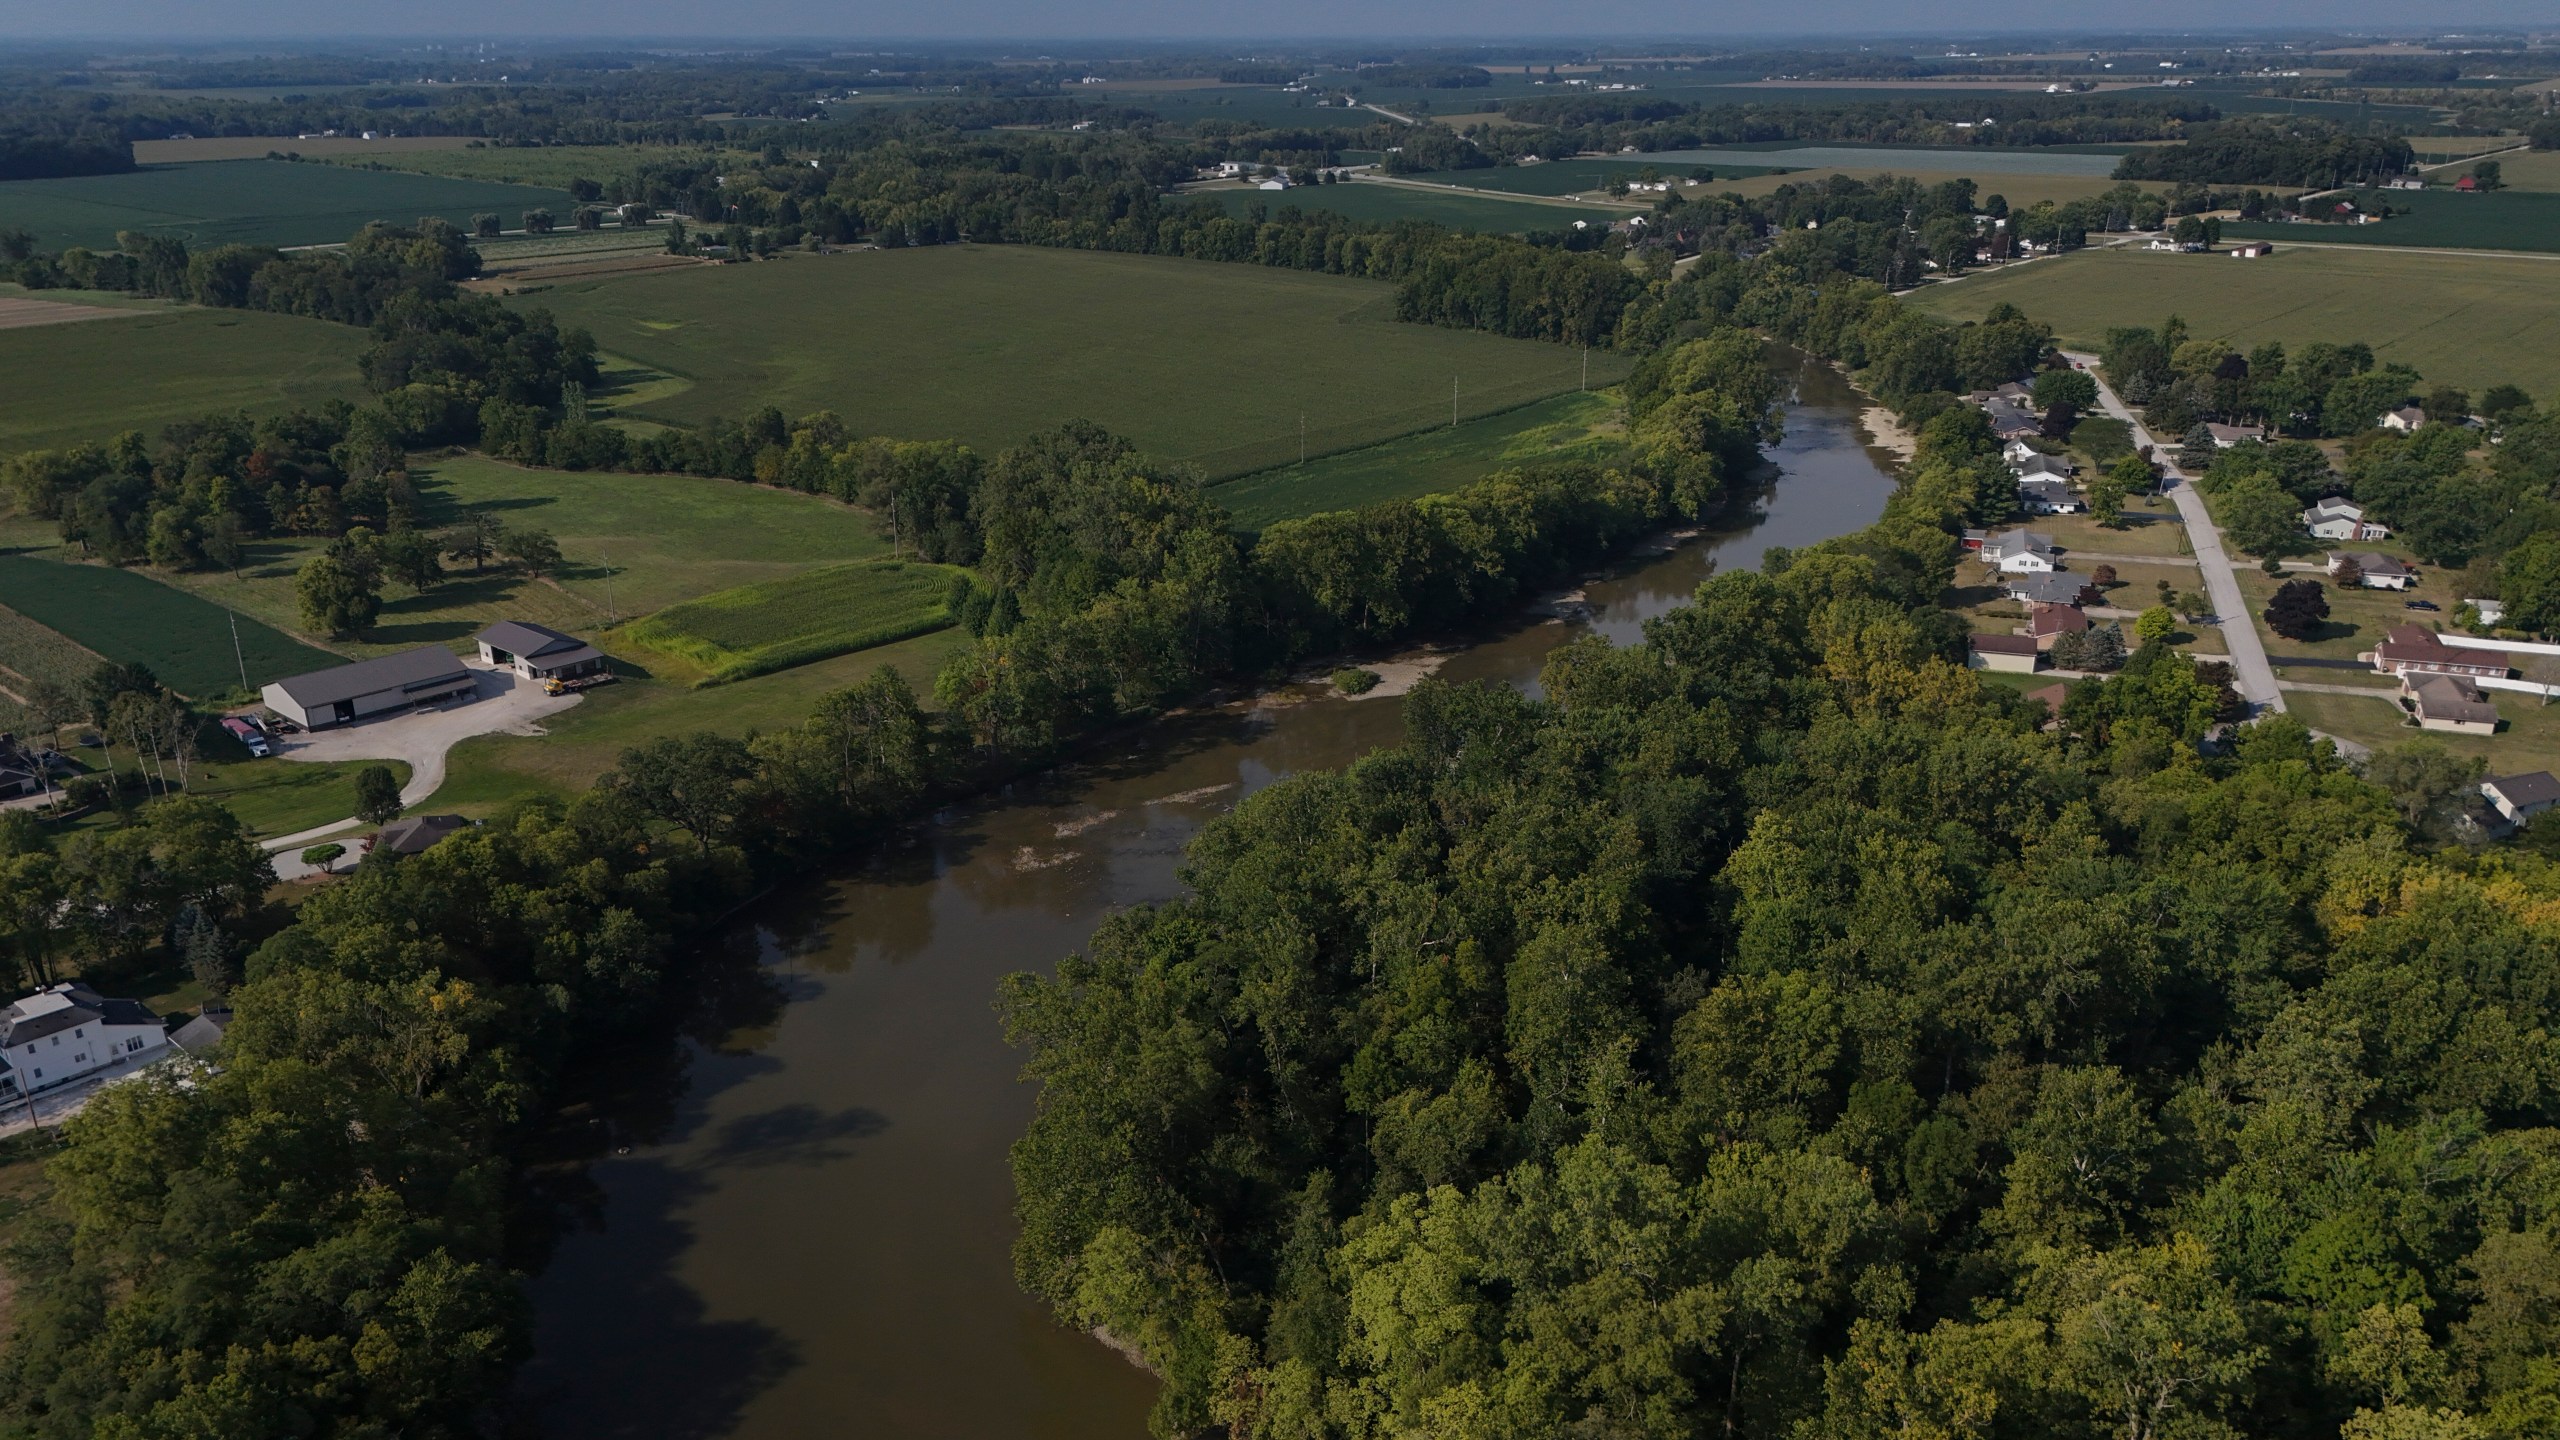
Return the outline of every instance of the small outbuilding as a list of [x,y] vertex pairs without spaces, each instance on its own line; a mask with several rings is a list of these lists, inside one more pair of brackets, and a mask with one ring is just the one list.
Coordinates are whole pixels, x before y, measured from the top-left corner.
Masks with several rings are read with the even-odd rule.
[[265,704],[277,714],[309,731],[388,714],[414,706],[476,694],[476,681],[471,671],[449,650],[441,646],[423,646],[410,651],[292,677],[266,685],[261,692]]

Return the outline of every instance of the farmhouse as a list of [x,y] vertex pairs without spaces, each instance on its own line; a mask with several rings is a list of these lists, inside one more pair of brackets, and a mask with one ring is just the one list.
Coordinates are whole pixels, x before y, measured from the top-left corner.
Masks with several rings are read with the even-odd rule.
[[1968,639],[1968,663],[1971,668],[2022,673],[2034,672],[2040,664],[2042,653],[2035,639],[2021,635],[1997,635],[1975,634]]
[[2052,536],[2023,529],[2015,529],[1990,536],[1984,540],[1979,553],[1982,560],[2006,574],[2032,574],[2053,572],[2062,568],[2054,552]]
[[2512,664],[2506,652],[2448,646],[2423,626],[2412,623],[2394,627],[2369,655],[2376,672],[2402,675],[2403,679],[2412,674],[2440,674],[2474,677],[2505,678]]
[[85,985],[73,982],[58,984],[11,1003],[0,1015],[0,1095],[23,1096],[41,1092],[141,1056],[156,1057],[167,1045],[162,1019],[137,1001],[105,998]]
[[2560,803],[2560,779],[2555,779],[2549,772],[2538,771],[2507,777],[2494,777],[2483,781],[2479,787],[2483,796],[2510,823],[2521,824],[2533,816]]
[[2391,534],[2387,526],[2366,519],[2362,508],[2341,497],[2331,496],[2323,498],[2312,507],[2301,512],[2299,517],[2308,534],[2316,538],[2347,541],[2384,539]]
[[528,680],[569,679],[602,671],[606,664],[604,656],[591,645],[571,635],[531,622],[508,620],[491,625],[474,637],[483,662],[494,667],[509,669]]
[[2086,507],[2068,484],[2058,479],[2040,478],[2021,479],[2018,488],[2020,505],[2030,514],[2045,515],[2080,513]]
[[2497,711],[2477,686],[2455,675],[2430,675],[2403,676],[2401,696],[2422,729],[2467,734],[2494,734],[2498,724]]
[[2400,433],[2408,433],[2422,427],[2426,420],[2423,410],[2415,405],[2404,405],[2388,412],[2375,422],[2378,427]]
[[2258,426],[2236,426],[2208,422],[2207,429],[2216,448],[2221,449],[2233,448],[2241,444],[2261,442],[2265,439],[2265,430]]
[[2415,575],[2407,566],[2393,557],[2371,552],[2346,552],[2332,551],[2327,554],[2325,570],[2334,580],[2344,564],[2352,560],[2361,572],[2362,588],[2375,589],[2406,590],[2415,582]]
[[423,646],[410,651],[280,680],[264,686],[261,696],[268,707],[291,722],[313,731],[418,705],[473,694],[476,683],[471,671],[450,651],[441,646]]

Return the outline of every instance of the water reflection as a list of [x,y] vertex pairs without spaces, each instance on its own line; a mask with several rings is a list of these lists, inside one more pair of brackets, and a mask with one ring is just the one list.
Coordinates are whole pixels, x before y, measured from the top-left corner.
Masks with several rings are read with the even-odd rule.
[[[999,979],[1075,951],[1110,910],[1175,897],[1182,849],[1203,823],[1288,773],[1337,766],[1402,738],[1401,706],[1390,700],[1321,699],[1289,706],[1241,704],[1163,721],[1070,768],[945,815],[856,874],[801,886],[759,904],[718,949],[706,1002],[676,1056],[638,1059],[616,1093],[581,1097],[564,1119],[565,1140],[533,1188],[568,1232],[535,1285],[539,1348],[517,1398],[520,1428],[556,1437],[865,1435],[892,1440],[1130,1440],[1143,1435],[1152,1382],[1111,1352],[1057,1325],[1012,1283],[1008,1251],[1013,1231],[1006,1153],[1032,1105],[992,1009]],[[1444,675],[1531,687],[1545,653],[1584,627],[1626,642],[1719,566],[1756,565],[1770,544],[1798,546],[1864,526],[1878,514],[1891,483],[1855,431],[1856,399],[1827,369],[1801,372],[1785,443],[1757,478],[1748,515],[1582,590],[1587,614],[1503,633],[1450,658]]]

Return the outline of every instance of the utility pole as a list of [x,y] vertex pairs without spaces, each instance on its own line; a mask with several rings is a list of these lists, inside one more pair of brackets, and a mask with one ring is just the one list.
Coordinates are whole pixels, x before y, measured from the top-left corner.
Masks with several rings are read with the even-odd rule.
[[605,579],[608,596],[608,623],[609,627],[617,623],[617,614],[614,601],[613,582],[613,568],[611,564],[609,554],[605,554],[603,558],[605,567]]
[[1306,459],[1306,424],[1303,410],[1299,417],[1299,447],[1298,462],[1302,467]]
[[1452,388],[1452,428],[1456,428],[1459,422],[1458,414],[1459,410],[1459,378],[1453,375]]
[[1588,363],[1590,348],[1587,343],[1583,348],[1582,363],[1581,390],[1588,392]]
[[250,685],[245,668],[245,660],[237,633],[236,612],[232,611],[226,606],[226,613],[235,650],[235,660],[239,668],[241,685],[244,692],[250,691]]

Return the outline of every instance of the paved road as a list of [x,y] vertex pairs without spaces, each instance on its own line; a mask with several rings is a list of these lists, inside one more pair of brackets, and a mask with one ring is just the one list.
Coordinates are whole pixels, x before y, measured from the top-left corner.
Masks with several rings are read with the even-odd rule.
[[2222,628],[2240,694],[2254,706],[2278,712],[2286,708],[2273,671],[2232,568],[2224,543],[2201,498],[2171,461],[2168,448],[2160,445],[2097,372],[2097,356],[2065,351],[2067,357],[2083,365],[2097,383],[2100,405],[2107,414],[2129,425],[2135,447],[2153,447],[2155,459],[2164,466],[2171,495],[2185,521],[2190,545],[2201,570],[2216,614],[2223,618]]

